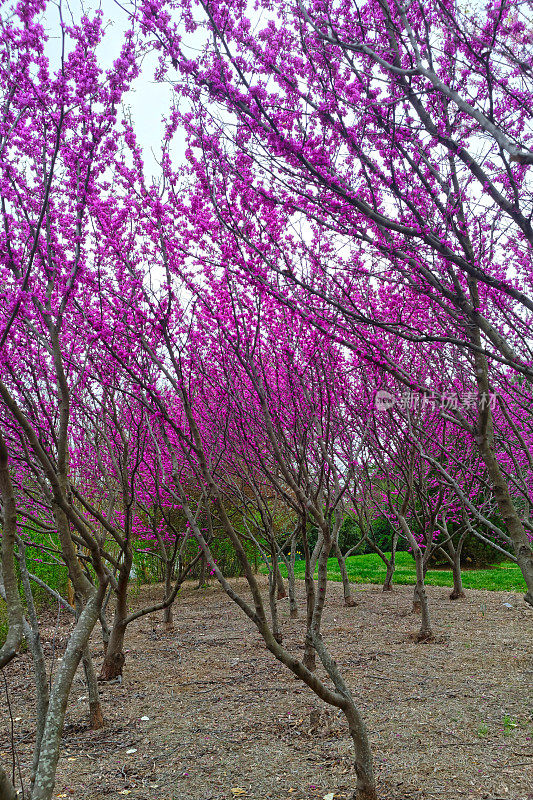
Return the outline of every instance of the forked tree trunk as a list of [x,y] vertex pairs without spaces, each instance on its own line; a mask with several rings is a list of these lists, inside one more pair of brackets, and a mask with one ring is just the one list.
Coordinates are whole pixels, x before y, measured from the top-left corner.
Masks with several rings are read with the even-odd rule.
[[[320,634],[320,624],[326,596],[327,578],[327,560],[332,543],[330,538],[320,554],[316,597],[314,583],[309,571],[309,549],[305,542],[306,519],[304,515],[302,528],[306,561],[306,584],[309,588],[308,605],[308,620],[306,638],[312,645],[335,685],[336,692],[332,691],[320,678],[306,669],[300,660],[278,643],[267,623],[260,588],[256,581],[239,538],[226,514],[222,503],[217,503],[223,523],[241,562],[253,599],[253,606],[248,604],[244,598],[238,595],[216,565],[213,558],[191,511],[184,502],[184,510],[199,545],[209,558],[210,566],[226,593],[254,622],[262,636],[269,651],[320,698],[331,705],[343,710],[348,720],[355,749],[357,777],[357,800],[377,800],[370,745],[364,724],[356,708],[350,693],[339,672],[337,666],[325,649]],[[271,584],[271,595],[275,599],[273,578]]]
[[453,590],[448,597],[453,600],[465,597],[462,582],[461,560],[462,544],[463,539],[462,538],[456,548],[450,540],[448,543],[448,549],[452,563]]

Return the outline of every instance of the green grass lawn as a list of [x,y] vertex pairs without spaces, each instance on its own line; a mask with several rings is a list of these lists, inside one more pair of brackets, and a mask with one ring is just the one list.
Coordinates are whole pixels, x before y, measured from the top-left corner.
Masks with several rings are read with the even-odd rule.
[[[462,576],[464,589],[478,589],[520,592],[526,589],[525,582],[518,566],[511,562],[503,562],[502,564],[489,569],[463,570]],[[349,557],[346,562],[349,580],[354,583],[383,583],[386,573],[385,566],[377,554],[368,554]],[[398,552],[396,556],[396,568],[392,583],[414,585],[416,581],[414,558],[407,552]],[[428,570],[425,584],[439,586],[453,586],[452,574],[451,570]],[[328,579],[335,581],[342,581],[337,560],[331,557],[328,561]],[[304,578],[305,565],[303,560],[296,562],[295,573],[297,578]],[[282,574],[286,577],[286,567],[280,564]]]

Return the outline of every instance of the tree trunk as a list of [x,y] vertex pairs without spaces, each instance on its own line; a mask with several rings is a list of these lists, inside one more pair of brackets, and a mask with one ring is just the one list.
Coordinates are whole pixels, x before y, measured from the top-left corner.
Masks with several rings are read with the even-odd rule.
[[123,649],[126,628],[127,606],[127,594],[131,564],[128,558],[121,567],[116,593],[116,605],[112,628],[99,677],[100,681],[108,681],[121,677],[125,660]]
[[[310,552],[307,537],[307,522],[305,514],[301,523],[301,531],[302,543],[305,559],[305,580],[306,602],[306,627],[308,632],[310,630],[312,621],[315,604],[315,597],[314,566],[316,563],[314,556],[317,551],[318,541],[312,555]],[[316,670],[316,654],[310,638],[306,635],[302,662],[307,669],[312,672]]]
[[448,548],[452,562],[453,588],[449,596],[452,600],[466,597],[465,596],[462,583],[461,562],[460,564],[461,556],[461,547],[454,547],[451,541],[448,544]]
[[31,800],[52,800],[61,739],[68,699],[73,680],[82,655],[98,617],[103,597],[100,590],[86,604],[69,639],[51,692],[44,730],[41,743],[37,772]]
[[386,575],[383,587],[383,591],[393,591],[392,581],[395,570],[395,560],[398,535],[396,531],[394,531],[392,536],[391,545],[391,554],[390,559],[384,561],[386,568]]
[[33,787],[38,765],[40,748],[49,704],[49,689],[45,659],[40,636],[39,622],[31,588],[30,578],[26,561],[26,549],[23,540],[17,537],[19,565],[22,585],[26,602],[28,620],[24,619],[24,628],[26,640],[32,656],[36,701],[36,721],[35,740],[31,775],[30,782]]
[[206,583],[206,577],[207,562],[204,554],[202,554],[200,561],[200,570],[198,584],[196,588],[199,589],[204,587]]
[[346,567],[346,560],[337,542],[335,544],[335,555],[338,562],[342,580],[344,600],[345,607],[352,607],[356,605],[356,602],[352,595]]
[[103,681],[109,681],[121,677],[125,660],[123,649],[126,627],[123,621],[117,619],[117,612],[115,612],[115,616],[111,633],[98,680]]
[[[172,561],[168,560],[165,563],[165,598],[168,598],[172,592],[172,576],[173,566]],[[169,629],[173,624],[173,615],[172,604],[170,604],[163,610],[163,622]]]
[[82,657],[83,666],[89,695],[89,723],[92,730],[101,729],[104,725],[104,721],[102,709],[100,702],[98,688],[97,680],[93,664],[88,645],[84,649]]
[[351,698],[343,710],[348,722],[350,734],[354,745],[355,755],[355,768],[357,779],[356,791],[353,796],[354,800],[378,800],[373,768],[373,762],[367,730],[362,718]]
[[293,534],[290,544],[291,548],[287,566],[288,568],[288,580],[289,602],[290,618],[298,618],[298,611],[295,588],[295,560],[296,554],[295,550],[296,546],[296,536]]
[[337,707],[343,711],[348,723],[350,735],[353,742],[355,754],[355,767],[357,778],[356,790],[353,795],[354,800],[377,800],[377,794],[373,766],[373,762],[369,739],[365,724],[355,704],[352,696],[335,662],[326,649],[320,635],[311,633],[317,652],[323,665],[334,684],[336,690],[343,699]]
[[303,661],[304,665],[312,671],[316,668],[316,649],[313,642],[317,637],[320,637],[320,631],[323,611],[325,603],[327,587],[327,561],[332,545],[331,539],[327,541],[323,531],[321,535],[322,543],[317,561],[318,566],[317,581],[317,592],[315,593],[313,583],[313,605],[311,617],[308,615],[306,640]]
[[277,554],[273,549],[272,554],[272,560],[276,583],[277,589],[277,599],[279,600],[283,599],[287,597],[287,593],[281,573],[278,560]]
[[18,796],[17,792],[14,787],[7,775],[0,765],[0,796],[1,800],[18,800]]
[[15,541],[17,533],[17,512],[14,491],[9,468],[8,449],[0,432],[0,497],[2,501],[3,511],[1,550],[1,562],[0,577],[5,593],[5,601],[7,606],[8,628],[5,644],[0,649],[0,667],[3,668],[17,653],[21,645],[23,634],[23,610],[18,588],[18,581],[15,568]]
[[[474,352],[476,380],[479,395],[478,408],[478,420],[476,439],[481,455],[486,466],[492,489],[499,511],[513,545],[519,565],[528,589],[523,599],[533,607],[533,548],[511,497],[508,481],[501,469],[496,456],[492,411],[490,407],[490,389],[487,359],[483,352],[479,327],[472,326],[472,337],[476,348]],[[474,306],[478,307],[478,296],[476,283],[472,280],[470,286],[474,301]]]
[[386,561],[386,575],[383,586],[383,591],[393,591],[392,581],[395,569],[395,565],[392,560],[387,563]]
[[433,638],[433,634],[431,626],[428,601],[425,586],[425,571],[423,561],[423,553],[418,547],[415,552],[416,574],[416,584],[415,589],[416,597],[420,605],[421,619],[421,626],[417,637],[417,641],[427,641]]
[[269,574],[269,602],[271,615],[272,631],[274,638],[278,644],[282,644],[282,635],[279,624],[279,620],[277,610],[277,603],[276,594],[277,582],[275,574],[271,571]]

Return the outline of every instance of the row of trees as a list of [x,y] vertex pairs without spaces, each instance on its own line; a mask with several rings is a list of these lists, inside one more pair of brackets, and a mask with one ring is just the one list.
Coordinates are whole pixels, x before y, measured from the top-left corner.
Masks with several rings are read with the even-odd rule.
[[[378,798],[367,731],[352,695],[321,634],[329,555],[339,558],[346,605],[354,605],[339,537],[347,516],[355,519],[363,541],[384,559],[390,590],[398,538],[407,543],[416,561],[415,605],[421,609],[420,641],[432,639],[433,616],[424,587],[427,565],[438,550],[454,568],[454,597],[461,597],[460,557],[465,536],[473,535],[518,561],[533,604],[533,557],[529,511],[532,485],[531,362],[529,337],[531,244],[529,174],[531,43],[518,4],[493,4],[473,15],[443,2],[405,6],[380,1],[363,4],[264,2],[264,22],[252,27],[239,3],[144,2],[132,7],[121,51],[107,71],[98,62],[104,27],[102,13],[61,26],[57,66],[51,63],[41,18],[47,4],[24,0],[12,8],[3,4],[1,53],[0,408],[0,491],[2,503],[2,594],[10,628],[0,652],[0,667],[17,657],[25,638],[33,660],[36,695],[35,748],[28,795],[33,800],[51,799],[69,692],[80,661],[86,673],[92,725],[103,724],[89,642],[94,627],[101,627],[105,650],[101,679],[121,676],[128,625],[145,614],[161,611],[169,624],[180,585],[202,562],[261,635],[272,654],[324,701],[343,711],[354,744],[358,800]],[[176,105],[168,110],[159,183],[148,183],[133,126],[121,110],[148,47],[160,52],[158,79],[175,82]],[[36,548],[66,567],[73,588],[75,625],[50,688],[32,591],[39,585],[67,609],[68,603],[27,568],[26,553]],[[165,566],[162,602],[132,611],[129,601],[134,548],[141,539]],[[285,648],[278,601],[285,592],[277,561],[286,560],[291,616],[297,617],[293,559],[297,543],[304,550],[306,606],[301,615],[301,656]],[[231,543],[250,592],[239,592],[217,563],[212,544],[221,533]],[[372,534],[376,517],[389,520],[392,541],[386,552]],[[253,548],[269,567],[267,596],[248,556]],[[183,47],[183,29],[206,44],[194,61]],[[174,163],[177,131],[187,136],[187,164]],[[15,798],[15,788],[0,768],[3,797]]]

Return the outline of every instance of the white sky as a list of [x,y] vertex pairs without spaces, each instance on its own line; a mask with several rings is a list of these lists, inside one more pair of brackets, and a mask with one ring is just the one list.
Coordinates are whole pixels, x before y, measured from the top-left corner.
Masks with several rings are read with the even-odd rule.
[[[154,74],[157,64],[157,55],[151,54],[144,60],[141,75],[134,84],[133,88],[126,96],[125,105],[129,107],[137,138],[142,148],[146,169],[146,177],[149,180],[160,173],[157,163],[160,156],[163,131],[162,117],[168,113],[172,91],[171,86],[154,81]],[[103,10],[106,34],[99,50],[100,64],[104,69],[110,67],[119,54],[122,45],[124,32],[128,25],[127,15],[114,0],[91,0],[87,3],[82,0],[63,0],[63,18],[65,23],[78,22],[83,12],[89,16],[99,8]],[[59,8],[50,3],[43,23],[50,36],[46,51],[52,65],[56,66],[59,55]],[[174,137],[173,154],[179,157],[179,150],[184,151],[184,138],[179,134]]]

